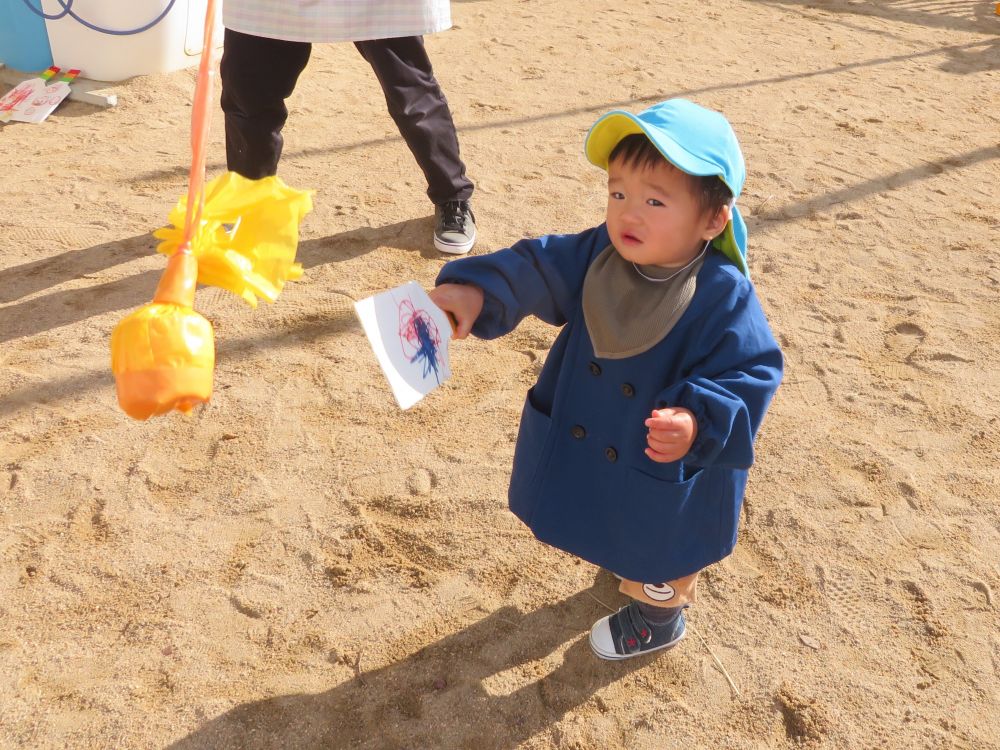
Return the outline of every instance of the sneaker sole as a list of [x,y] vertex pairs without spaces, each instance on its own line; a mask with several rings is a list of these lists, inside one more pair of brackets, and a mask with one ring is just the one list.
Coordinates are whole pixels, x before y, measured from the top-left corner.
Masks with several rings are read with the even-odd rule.
[[467,243],[455,244],[442,242],[436,235],[434,238],[434,246],[439,251],[450,254],[460,255],[468,253],[472,248],[476,241],[475,235]]
[[619,654],[615,653],[611,654],[598,649],[593,640],[592,633],[589,637],[590,646],[594,654],[598,657],[604,660],[614,661],[623,660],[646,655],[671,648],[675,646],[686,637],[686,629],[680,636],[672,641],[655,648],[649,649],[631,654]]

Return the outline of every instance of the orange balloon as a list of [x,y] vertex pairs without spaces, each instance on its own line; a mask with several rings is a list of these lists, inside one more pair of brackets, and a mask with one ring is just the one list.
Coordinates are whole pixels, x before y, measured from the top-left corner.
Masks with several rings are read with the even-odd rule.
[[193,309],[197,272],[197,260],[185,248],[170,258],[153,301],[124,318],[114,329],[111,341],[112,365],[120,407],[131,417],[142,420],[177,409],[187,413],[197,404],[207,402],[211,396],[214,364],[214,336],[210,323]]

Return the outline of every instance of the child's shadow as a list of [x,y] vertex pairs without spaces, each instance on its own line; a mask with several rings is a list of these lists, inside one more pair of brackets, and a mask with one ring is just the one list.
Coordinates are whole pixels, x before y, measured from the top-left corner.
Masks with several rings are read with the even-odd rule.
[[[406,748],[475,748],[479,750],[509,750],[559,720],[566,712],[587,701],[598,690],[648,663],[644,658],[619,663],[602,661],[593,656],[586,637],[589,626],[603,611],[585,591],[524,615],[511,607],[505,608],[388,666],[358,676],[326,692],[314,695],[289,695],[243,704],[212,720],[170,747],[174,750],[237,748],[373,748],[399,750]],[[377,652],[380,644],[393,640],[392,631],[365,633],[369,653]],[[540,662],[569,640],[575,641],[560,658]]]

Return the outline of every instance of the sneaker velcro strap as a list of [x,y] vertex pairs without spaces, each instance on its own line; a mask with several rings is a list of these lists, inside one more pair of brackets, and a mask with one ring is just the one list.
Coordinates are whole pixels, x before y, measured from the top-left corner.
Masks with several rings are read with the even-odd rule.
[[614,640],[623,654],[633,654],[642,650],[642,647],[650,643],[652,636],[652,630],[642,617],[635,602],[634,601],[611,617],[610,624]]

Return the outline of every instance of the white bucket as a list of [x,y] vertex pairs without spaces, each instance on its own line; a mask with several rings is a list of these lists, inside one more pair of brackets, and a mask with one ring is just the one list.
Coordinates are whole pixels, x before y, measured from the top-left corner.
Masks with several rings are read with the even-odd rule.
[[[102,81],[118,81],[135,76],[173,71],[197,64],[203,44],[206,0],[174,0],[174,4],[166,15],[154,26],[137,34],[125,35],[112,35],[91,29],[69,15],[45,22],[52,51],[53,64],[64,69],[79,68],[84,78]],[[142,28],[161,15],[171,0],[72,0],[71,8],[74,14],[93,25],[105,29],[124,31]],[[42,0],[42,6],[47,15],[58,15],[71,0]],[[219,14],[215,39],[222,45],[223,33]]]

